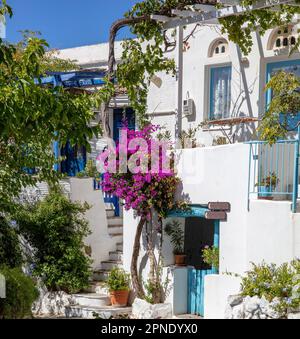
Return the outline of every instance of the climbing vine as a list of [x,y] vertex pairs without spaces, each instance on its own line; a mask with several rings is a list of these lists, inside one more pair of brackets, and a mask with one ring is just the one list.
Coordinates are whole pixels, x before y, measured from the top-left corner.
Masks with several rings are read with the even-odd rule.
[[[158,72],[164,72],[175,74],[176,70],[174,60],[167,58],[164,52],[169,49],[177,47],[174,37],[174,30],[170,32],[164,31],[162,24],[151,19],[152,14],[172,17],[172,10],[177,9],[181,10],[190,9],[192,5],[207,3],[207,1],[199,0],[144,0],[135,5],[119,20],[112,25],[110,36],[109,71],[109,80],[116,79],[120,87],[126,88],[132,107],[135,109],[140,126],[143,126],[149,122],[147,115],[147,98],[149,86],[152,77]],[[280,5],[274,10],[269,8],[249,11],[243,14],[230,16],[220,20],[221,32],[228,35],[229,40],[237,44],[245,55],[249,54],[253,45],[253,32],[257,31],[262,35],[269,29],[276,27],[285,26],[291,22],[293,15],[300,12],[300,7],[294,7],[287,5]],[[123,44],[123,51],[121,61],[115,68],[114,43],[117,32],[125,26],[129,26],[136,39],[126,40]],[[103,118],[104,134],[109,135],[110,131],[108,121],[108,103],[103,108]],[[184,39],[184,46],[188,45],[188,41],[195,33],[195,28],[202,26],[197,24]],[[257,0],[243,0],[239,3],[246,7],[256,4]],[[216,1],[212,0],[208,2],[218,8],[223,6]]]
[[[113,96],[120,87],[126,89],[132,108],[135,110],[142,134],[147,130],[147,134],[142,136],[150,141],[152,129],[148,130],[149,120],[147,113],[147,99],[150,81],[157,72],[164,72],[176,75],[176,66],[174,60],[167,58],[165,52],[176,48],[175,30],[165,31],[162,24],[151,19],[151,14],[172,17],[172,9],[190,9],[191,5],[207,3],[207,1],[199,0],[145,0],[139,2],[119,20],[113,24],[110,31],[108,69],[108,83],[117,83],[112,94]],[[134,175],[106,174],[104,178],[104,191],[115,194],[125,201],[126,208],[135,210],[141,220],[137,228],[134,245],[131,269],[134,286],[138,296],[145,298],[145,293],[138,272],[137,265],[140,248],[141,235],[145,225],[152,230],[155,224],[155,211],[161,224],[161,208],[166,207],[170,208],[174,199],[176,183],[178,179],[173,175],[167,177],[162,180],[154,176],[139,173]],[[221,32],[228,35],[229,40],[237,44],[246,56],[251,50],[253,45],[253,32],[258,31],[262,36],[268,29],[289,24],[294,14],[300,12],[300,7],[293,7],[286,5],[279,5],[277,12],[271,9],[253,10],[240,15],[234,15],[220,20]],[[136,38],[124,41],[121,62],[116,65],[114,47],[115,39],[118,31],[128,25]],[[147,239],[148,256],[151,261],[150,265],[151,277],[150,282],[153,290],[158,291],[157,284],[159,261],[154,256],[153,237],[148,234]],[[102,123],[105,136],[110,136],[109,119],[109,98],[102,107]],[[184,30],[188,33],[184,38],[184,44],[183,48],[188,46],[188,41],[195,33],[200,24],[197,24],[189,30]],[[245,6],[253,5],[258,0],[242,0],[241,4]],[[222,6],[213,0],[208,2],[218,8]],[[154,301],[160,301],[160,295],[156,295]]]

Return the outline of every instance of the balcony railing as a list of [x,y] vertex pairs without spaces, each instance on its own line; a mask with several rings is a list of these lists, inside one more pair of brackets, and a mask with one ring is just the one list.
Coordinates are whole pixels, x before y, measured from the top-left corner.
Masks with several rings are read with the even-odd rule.
[[249,169],[248,192],[248,210],[250,207],[250,198],[255,194],[258,199],[279,200],[288,200],[292,201],[292,210],[294,214],[297,210],[298,189],[299,177],[299,132],[298,135],[295,139],[287,140],[278,140],[275,144],[271,145],[263,141],[252,141],[248,142],[250,148],[249,155]]

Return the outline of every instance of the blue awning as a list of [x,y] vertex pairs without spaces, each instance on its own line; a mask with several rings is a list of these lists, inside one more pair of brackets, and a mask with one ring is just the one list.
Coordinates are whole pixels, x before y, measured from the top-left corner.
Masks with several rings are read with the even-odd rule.
[[168,213],[167,217],[169,218],[173,217],[174,218],[185,218],[194,217],[205,218],[207,212],[209,212],[209,209],[206,207],[199,205],[191,205],[188,210],[173,210]]
[[71,72],[48,72],[46,77],[41,78],[41,83],[46,85],[47,84],[53,84],[53,86],[62,86],[66,88],[81,88],[95,86],[101,86],[105,84],[104,77],[105,79],[105,73],[102,71],[75,71]]

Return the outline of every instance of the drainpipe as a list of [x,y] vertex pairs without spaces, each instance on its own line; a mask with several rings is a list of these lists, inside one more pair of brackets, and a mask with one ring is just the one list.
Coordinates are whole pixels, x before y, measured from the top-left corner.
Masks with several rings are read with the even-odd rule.
[[178,68],[177,73],[178,88],[177,99],[177,116],[175,130],[175,136],[176,140],[177,148],[181,148],[179,141],[179,137],[182,131],[183,106],[183,30],[184,30],[183,26],[179,26],[177,32],[177,50],[178,48],[177,65]]

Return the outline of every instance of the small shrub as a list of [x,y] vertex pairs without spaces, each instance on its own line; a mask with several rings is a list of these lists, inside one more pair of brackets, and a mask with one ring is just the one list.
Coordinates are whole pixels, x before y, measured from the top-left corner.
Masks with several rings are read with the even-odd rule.
[[39,294],[36,288],[32,279],[24,274],[19,268],[15,268],[1,267],[0,272],[5,277],[6,281],[6,299],[0,299],[0,318],[9,319],[19,319],[31,316],[31,308],[34,301],[38,298]]
[[97,168],[93,160],[91,159],[89,160],[88,160],[86,165],[85,172],[88,177],[94,178],[98,176],[99,176],[99,174],[97,170]]
[[16,215],[16,219],[23,236],[34,249],[33,258],[33,274],[41,278],[49,290],[55,291],[60,290],[70,293],[75,293],[87,287],[89,283],[91,261],[84,253],[84,247],[83,240],[89,233],[88,222],[84,219],[83,214],[88,208],[88,205],[83,205],[72,202],[60,193],[52,192],[45,200],[33,205],[27,205]]
[[88,159],[85,169],[82,171],[77,173],[76,176],[78,178],[94,178],[99,177],[99,173],[97,170],[97,168],[93,160],[91,158],[89,161]]
[[0,266],[7,266],[12,268],[16,267],[20,267],[22,263],[22,253],[19,240],[18,235],[16,231],[9,222],[8,220],[0,216]]
[[288,309],[294,309],[300,307],[300,260],[295,260],[289,264],[287,263],[280,266],[273,264],[269,265],[264,263],[260,265],[253,265],[253,267],[242,280],[242,295],[251,297],[255,296],[264,297],[270,302],[276,298],[279,300],[275,310],[284,315],[286,314]]
[[204,263],[216,269],[219,269],[219,260],[220,252],[218,248],[213,246],[214,247],[208,247],[208,246],[204,249],[202,254]]
[[110,292],[111,291],[129,291],[130,289],[130,275],[126,273],[123,269],[117,268],[115,268],[110,271],[108,279],[106,284]]

